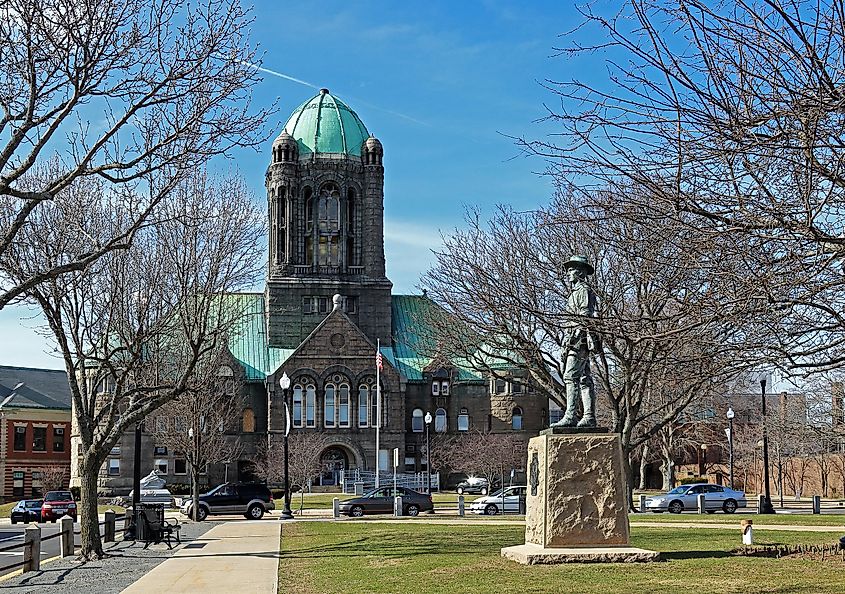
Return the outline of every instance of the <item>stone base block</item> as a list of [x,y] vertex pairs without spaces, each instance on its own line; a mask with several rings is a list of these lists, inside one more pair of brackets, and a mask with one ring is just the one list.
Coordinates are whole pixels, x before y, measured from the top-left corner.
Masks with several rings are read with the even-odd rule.
[[501,549],[501,556],[524,565],[559,564],[566,563],[639,563],[660,561],[660,552],[653,551],[632,547],[585,547],[545,548],[535,544],[528,543]]

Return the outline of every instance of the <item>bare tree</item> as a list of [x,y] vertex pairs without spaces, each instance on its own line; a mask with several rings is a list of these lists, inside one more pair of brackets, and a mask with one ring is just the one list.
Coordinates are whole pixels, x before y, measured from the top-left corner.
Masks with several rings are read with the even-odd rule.
[[[728,379],[751,364],[745,324],[748,316],[746,295],[737,292],[733,276],[744,274],[741,263],[723,263],[721,269],[713,265],[720,252],[720,245],[698,237],[694,229],[653,212],[648,226],[634,218],[612,216],[616,193],[607,191],[586,201],[581,195],[562,191],[548,208],[530,214],[516,213],[501,207],[486,226],[477,213],[469,213],[467,228],[445,238],[435,266],[421,280],[440,310],[434,310],[425,324],[436,331],[427,339],[434,349],[451,349],[450,357],[494,376],[503,367],[526,367],[537,385],[563,406],[560,393],[566,330],[572,322],[585,326],[601,338],[604,347],[596,353],[594,363],[600,401],[604,403],[611,429],[621,434],[630,496],[633,488],[632,453],[678,416],[693,400],[723,393]],[[598,318],[576,319],[564,312],[568,291],[561,265],[574,253],[586,254],[597,267],[591,283],[598,297]],[[642,188],[629,187],[627,193],[643,192]]]
[[[82,558],[102,557],[97,514],[97,474],[120,435],[164,404],[200,385],[202,379],[214,374],[214,362],[240,313],[224,293],[253,285],[259,271],[263,216],[238,178],[212,178],[199,171],[178,185],[158,206],[155,219],[139,231],[129,249],[110,252],[85,268],[50,279],[27,290],[27,297],[39,305],[63,359],[69,379],[74,419],[74,437],[79,440],[81,493]],[[25,280],[33,272],[75,253],[78,238],[107,238],[116,225],[130,216],[121,199],[65,192],[32,213],[17,242],[2,257],[2,266],[14,279]],[[70,215],[76,224],[66,224]]]
[[[321,457],[324,452],[331,444],[331,438],[322,432],[298,429],[292,429],[288,438],[289,456],[289,478],[292,492],[297,486],[300,491],[300,513],[304,505],[304,492],[312,483],[315,477],[323,471]],[[258,455],[253,462],[253,466],[258,477],[270,484],[280,484],[284,482],[284,455],[283,442],[273,444]]]
[[[195,5],[173,0],[7,0],[0,5],[0,165],[0,259],[23,241],[28,220],[42,205],[81,183],[85,188],[130,196],[122,217],[95,237],[77,236],[78,245],[57,261],[43,261],[24,276],[0,274],[0,309],[41,282],[63,273],[83,270],[108,251],[125,248],[163,198],[185,173],[197,169],[210,157],[259,141],[266,110],[252,110],[249,94],[257,80],[258,57],[246,38],[252,17],[236,0],[213,0]],[[71,211],[66,218],[58,216],[57,223],[68,228],[78,224]]]
[[449,442],[449,451],[448,459],[453,470],[484,477],[491,486],[496,480],[508,475],[512,469],[525,468],[527,454],[526,450],[527,444],[515,435],[507,433],[496,433],[474,430],[458,436]]
[[210,465],[238,459],[242,449],[240,441],[233,433],[241,429],[237,425],[242,404],[235,394],[230,380],[218,374],[214,364],[204,366],[205,376],[195,378],[189,389],[175,400],[164,405],[158,410],[154,430],[157,442],[185,455],[192,482],[192,505],[193,519],[198,521],[200,475]]
[[[561,104],[549,107],[548,119],[556,128],[553,140],[523,141],[524,148],[548,159],[550,170],[561,185],[616,187],[619,198],[615,214],[627,217],[632,205],[666,215],[724,243],[726,259],[740,260],[756,272],[745,284],[745,292],[761,306],[779,308],[758,327],[767,330],[765,342],[774,360],[785,355],[789,366],[799,369],[835,367],[845,360],[845,319],[841,316],[844,295],[841,268],[845,239],[841,232],[845,192],[845,162],[843,151],[843,95],[845,47],[841,42],[844,5],[841,0],[810,1],[742,0],[735,2],[628,0],[616,14],[599,14],[589,4],[582,9],[585,22],[569,35],[561,56],[604,55],[607,68],[592,69],[600,75],[579,80],[545,82]],[[630,184],[650,190],[644,193],[625,193]],[[740,245],[729,246],[739,236],[748,237]]]
[[58,465],[50,465],[40,469],[42,490],[45,492],[64,489],[68,482],[68,471],[67,467]]

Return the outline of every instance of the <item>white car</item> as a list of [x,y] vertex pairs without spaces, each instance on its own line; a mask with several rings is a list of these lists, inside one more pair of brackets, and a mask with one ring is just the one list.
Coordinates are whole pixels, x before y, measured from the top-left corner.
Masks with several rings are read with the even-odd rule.
[[477,499],[471,502],[469,508],[472,513],[490,515],[495,515],[501,513],[511,513],[515,514],[524,513],[524,503],[527,490],[527,486],[512,486],[498,490],[493,493]]

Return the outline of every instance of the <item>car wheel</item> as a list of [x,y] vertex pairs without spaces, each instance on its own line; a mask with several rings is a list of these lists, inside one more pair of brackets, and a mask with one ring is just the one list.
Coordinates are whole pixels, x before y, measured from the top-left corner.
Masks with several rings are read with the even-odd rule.
[[461,487],[460,486],[457,490],[457,494],[462,495],[464,493],[464,489]]
[[197,521],[204,521],[208,515],[208,511],[202,506],[200,506],[197,512]]
[[11,524],[13,524],[13,525],[17,523],[17,520],[16,520],[13,518],[12,517]]
[[737,505],[736,501],[732,499],[729,499],[724,502],[723,507],[723,511],[727,514],[733,514],[736,510],[738,506]]
[[484,509],[486,515],[496,515],[498,512],[498,507],[494,504],[489,504],[485,507],[485,511]]
[[480,491],[480,493],[482,496],[487,495],[488,491],[489,490],[485,487],[482,487]]
[[364,515],[364,511],[363,507],[359,506],[353,506],[350,511],[350,516],[353,517],[361,517]]
[[681,501],[675,500],[670,503],[668,507],[668,512],[675,514],[679,514],[683,511],[684,507]]
[[258,504],[252,504],[248,509],[246,514],[249,519],[258,520],[262,518],[264,514],[264,507]]
[[407,506],[403,515],[415,517],[413,516],[418,516],[420,510],[418,505],[415,504],[411,504]]

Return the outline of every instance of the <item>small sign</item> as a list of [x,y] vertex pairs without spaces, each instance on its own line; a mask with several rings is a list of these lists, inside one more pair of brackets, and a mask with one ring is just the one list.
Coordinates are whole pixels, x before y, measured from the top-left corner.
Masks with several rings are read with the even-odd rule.
[[393,463],[395,469],[399,466],[399,448],[394,448],[393,451]]

